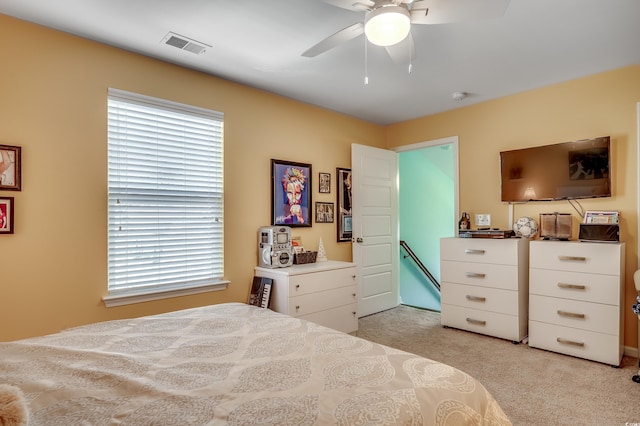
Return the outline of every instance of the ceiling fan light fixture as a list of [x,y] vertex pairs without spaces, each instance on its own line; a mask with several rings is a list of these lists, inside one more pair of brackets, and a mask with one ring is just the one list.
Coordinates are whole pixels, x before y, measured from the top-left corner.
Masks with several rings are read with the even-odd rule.
[[368,13],[365,19],[365,33],[369,42],[379,46],[390,46],[398,43],[405,39],[409,33],[411,24],[409,11],[406,8],[391,4],[379,7]]

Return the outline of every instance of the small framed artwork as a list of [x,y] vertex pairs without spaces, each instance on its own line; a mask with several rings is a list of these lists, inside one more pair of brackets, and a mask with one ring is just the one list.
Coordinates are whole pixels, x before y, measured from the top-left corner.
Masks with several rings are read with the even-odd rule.
[[271,176],[272,212],[271,225],[284,225],[294,227],[310,227],[312,218],[311,214],[312,202],[312,168],[310,164],[271,159]]
[[315,223],[334,223],[334,203],[326,202],[315,202]]
[[351,169],[341,168],[336,168],[337,184],[337,241],[340,242],[351,241],[352,237],[352,186]]
[[0,190],[10,190],[21,191],[21,147],[4,145],[0,145]]
[[319,175],[319,193],[330,193],[331,187],[331,177],[330,173],[324,173],[320,172]]
[[14,234],[14,197],[0,197],[0,234]]

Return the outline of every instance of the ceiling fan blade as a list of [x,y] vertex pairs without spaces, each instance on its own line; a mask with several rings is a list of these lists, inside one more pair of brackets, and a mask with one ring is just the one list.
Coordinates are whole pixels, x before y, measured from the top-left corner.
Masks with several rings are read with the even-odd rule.
[[510,0],[419,0],[414,2],[410,10],[411,16],[411,22],[414,24],[437,24],[459,22],[465,22],[477,20],[497,18],[503,16],[509,4]]
[[407,37],[402,41],[394,45],[384,47],[394,63],[399,64],[410,64],[415,56],[415,51],[413,38],[410,32]]
[[364,32],[364,23],[359,22],[337,32],[318,43],[303,53],[302,56],[309,57],[314,57],[331,49],[343,43],[353,39],[363,34]]
[[323,0],[323,2],[337,7],[353,11],[368,11],[372,9],[375,3],[374,1],[370,0]]

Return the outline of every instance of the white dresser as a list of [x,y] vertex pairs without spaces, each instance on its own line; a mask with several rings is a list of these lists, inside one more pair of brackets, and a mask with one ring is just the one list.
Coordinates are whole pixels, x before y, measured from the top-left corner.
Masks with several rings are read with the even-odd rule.
[[529,346],[619,366],[623,355],[624,262],[625,256],[625,243],[599,243],[556,241],[532,241],[530,249],[530,287]]
[[443,238],[441,242],[441,324],[443,325],[520,342],[527,334],[528,284],[528,255],[529,240],[522,238],[492,239],[474,238]]
[[348,333],[352,333],[358,330],[356,267],[355,263],[336,261],[327,261],[308,264],[294,265],[284,268],[272,268],[255,267],[255,276],[272,278],[274,282],[271,295],[270,308],[275,311],[314,322],[324,326]]

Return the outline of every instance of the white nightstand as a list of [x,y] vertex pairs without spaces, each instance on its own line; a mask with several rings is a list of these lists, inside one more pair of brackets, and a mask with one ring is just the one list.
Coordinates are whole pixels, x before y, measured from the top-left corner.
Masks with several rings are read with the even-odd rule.
[[314,322],[324,326],[348,333],[352,333],[358,330],[356,268],[354,263],[338,261],[326,261],[307,264],[295,265],[284,268],[273,268],[255,267],[255,275],[274,279],[269,308],[275,311]]

